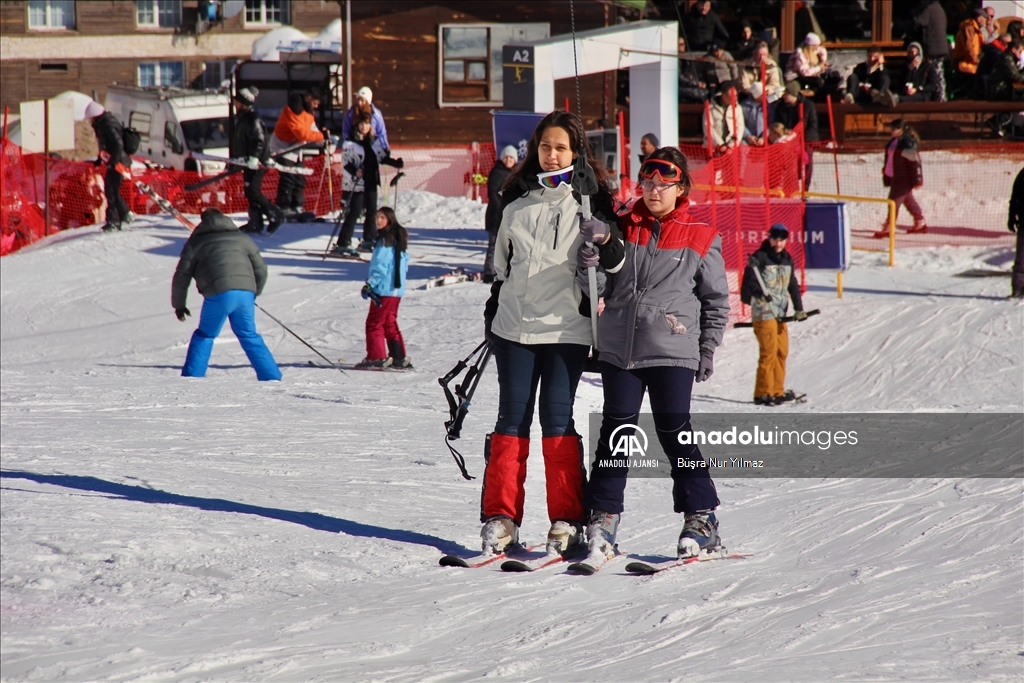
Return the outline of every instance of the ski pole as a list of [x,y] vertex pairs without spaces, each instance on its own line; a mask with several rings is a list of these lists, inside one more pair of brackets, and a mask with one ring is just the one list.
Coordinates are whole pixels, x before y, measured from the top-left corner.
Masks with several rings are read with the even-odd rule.
[[324,360],[332,367],[336,368],[343,374],[347,375],[343,368],[338,367],[334,362],[329,359],[292,330],[280,320],[271,314],[256,302],[256,307],[298,340]]

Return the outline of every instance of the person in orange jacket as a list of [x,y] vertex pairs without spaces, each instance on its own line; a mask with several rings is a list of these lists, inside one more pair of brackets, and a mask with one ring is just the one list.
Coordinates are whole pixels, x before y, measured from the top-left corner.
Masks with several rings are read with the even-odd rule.
[[[320,94],[312,89],[303,94],[294,91],[289,97],[289,104],[283,109],[274,129],[270,144],[270,150],[273,155],[289,147],[305,142],[319,142],[324,140],[324,135],[317,127],[314,114],[320,103]],[[306,177],[298,174],[280,173],[276,204],[284,213],[287,218],[294,218],[304,212],[304,194]],[[281,157],[278,161],[281,165],[292,166],[302,166],[302,152],[294,152]]]
[[984,9],[977,9],[973,17],[961,22],[955,38],[952,60],[958,81],[955,90],[968,95],[974,91],[973,85],[980,61],[983,43],[982,27],[988,23],[988,16]]

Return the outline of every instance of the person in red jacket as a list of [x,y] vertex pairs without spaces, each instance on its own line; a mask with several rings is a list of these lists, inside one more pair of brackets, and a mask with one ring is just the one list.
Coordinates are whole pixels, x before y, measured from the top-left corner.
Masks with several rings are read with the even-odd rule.
[[[919,151],[920,139],[915,129],[909,125],[905,125],[902,119],[896,119],[890,123],[892,136],[886,147],[883,168],[883,185],[889,188],[889,198],[895,202],[897,220],[900,208],[905,204],[914,219],[914,226],[906,231],[909,233],[927,233],[927,227],[922,209],[913,194],[914,190],[923,186],[923,176]],[[873,236],[878,239],[887,238],[890,234],[887,221]]]

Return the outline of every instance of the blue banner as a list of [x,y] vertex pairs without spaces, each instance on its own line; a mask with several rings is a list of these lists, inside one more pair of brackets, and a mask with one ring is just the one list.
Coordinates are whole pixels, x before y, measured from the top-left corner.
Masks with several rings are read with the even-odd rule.
[[538,123],[544,118],[545,114],[530,112],[506,111],[497,110],[493,112],[493,131],[496,154],[500,154],[502,149],[507,145],[511,145],[517,149],[518,155],[517,161],[521,161],[525,158],[528,143]]

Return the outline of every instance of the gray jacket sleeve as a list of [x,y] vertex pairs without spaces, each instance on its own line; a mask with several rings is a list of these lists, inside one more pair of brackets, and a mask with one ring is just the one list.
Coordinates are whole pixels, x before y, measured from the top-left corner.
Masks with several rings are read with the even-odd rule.
[[701,303],[699,348],[702,355],[711,355],[722,342],[730,311],[728,282],[723,258],[721,237],[717,236],[702,261],[697,273],[695,293]]
[[188,289],[194,274],[195,264],[193,259],[194,253],[189,243],[186,244],[181,253],[180,258],[173,277],[172,282],[171,304],[174,309],[178,310],[186,307]]
[[256,295],[258,296],[262,293],[268,277],[268,270],[256,244],[250,238],[248,252],[256,283]]

